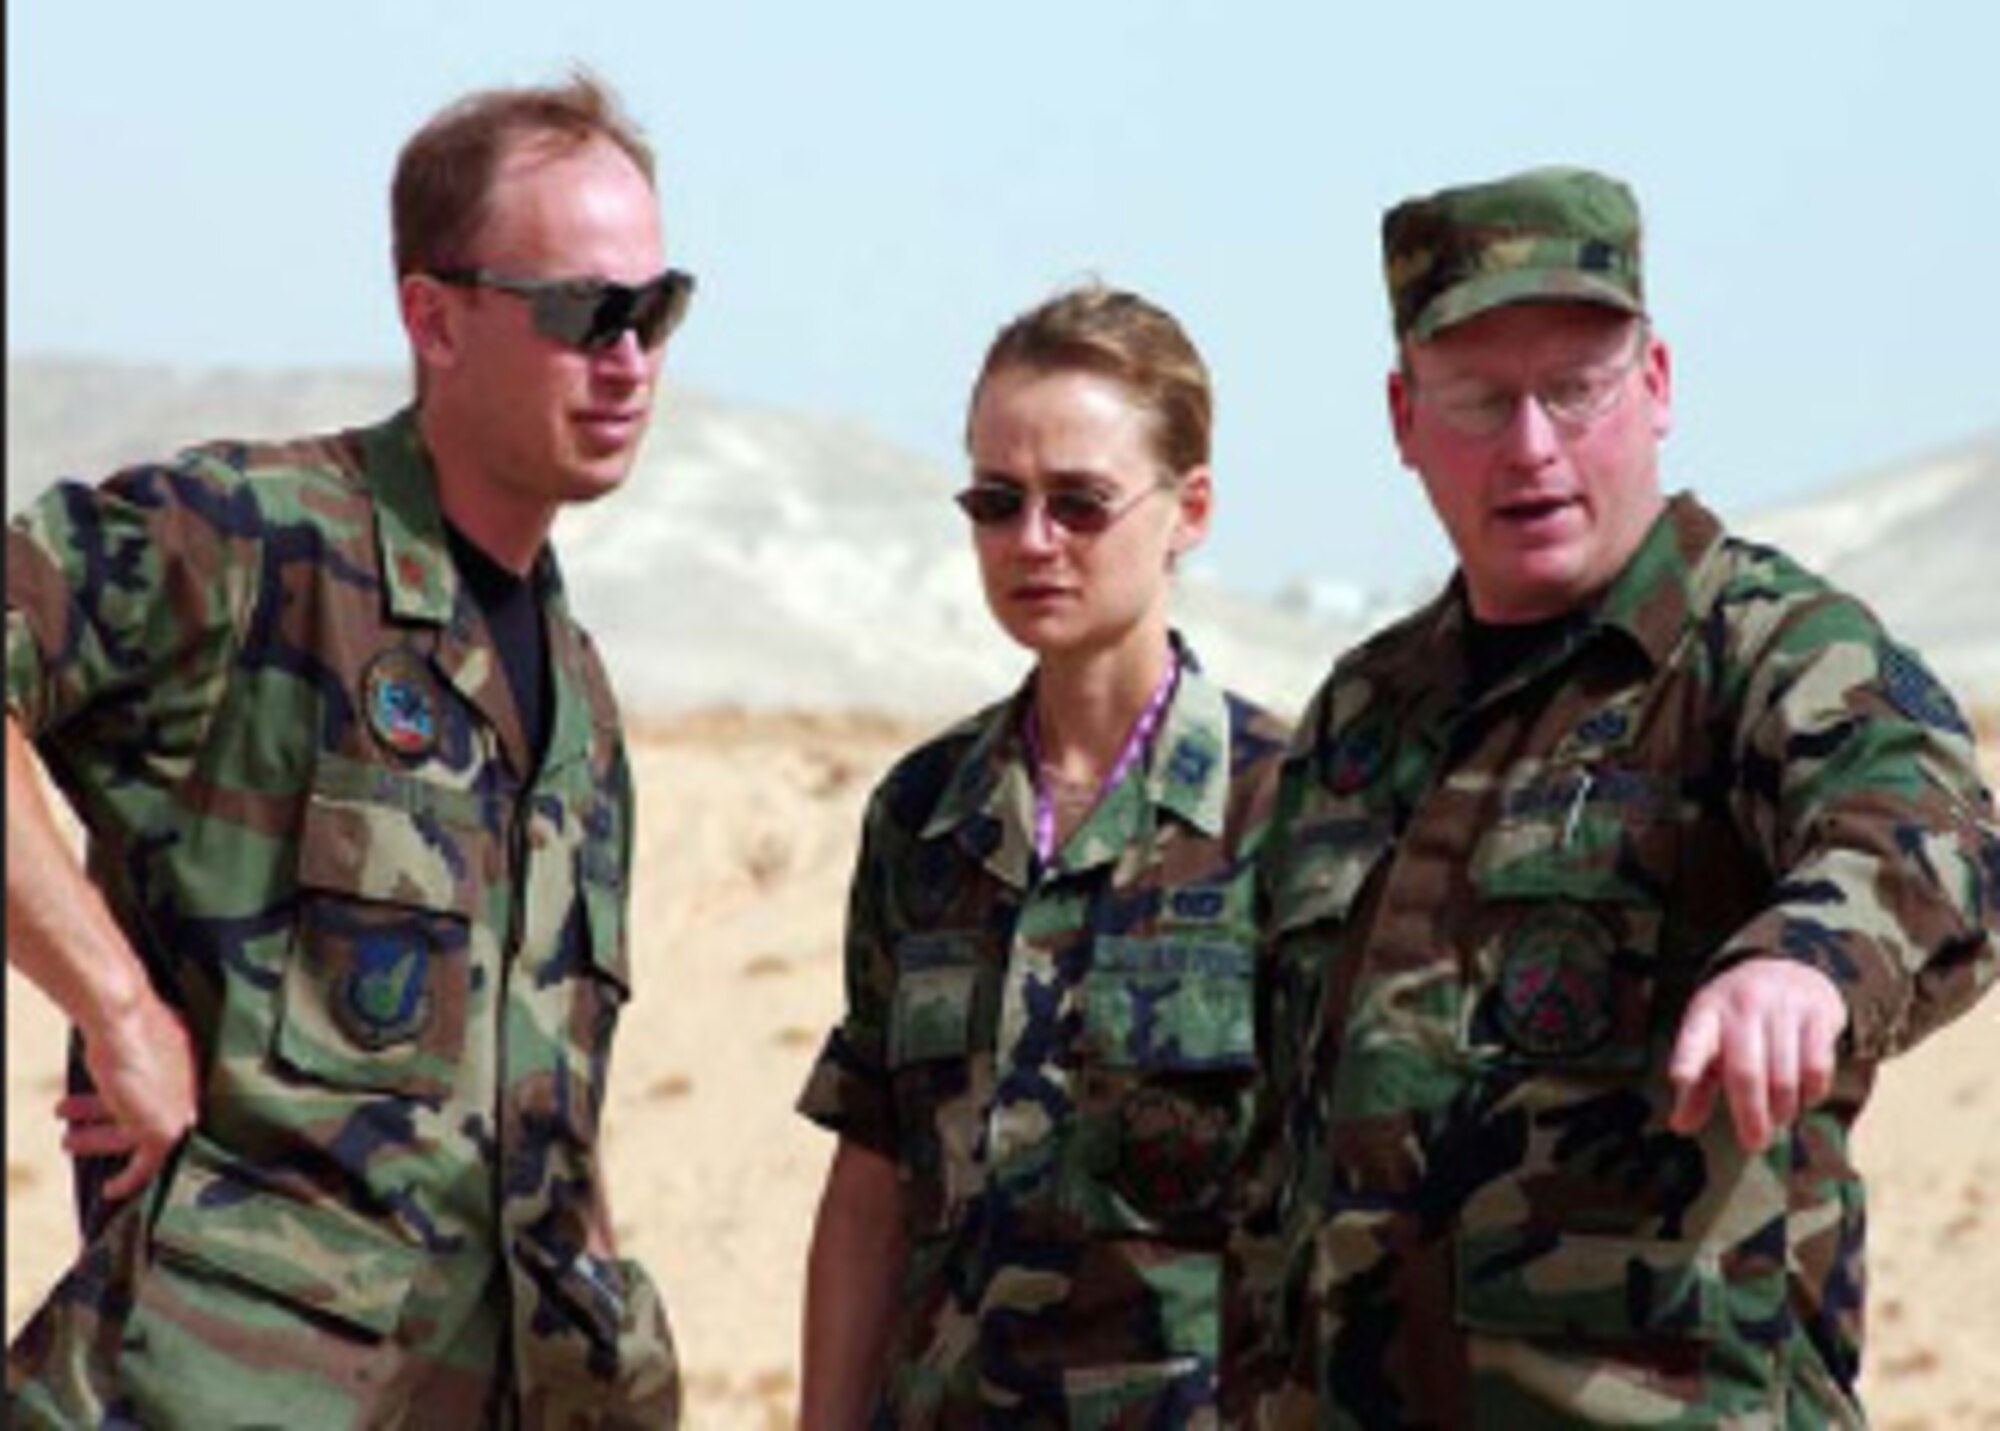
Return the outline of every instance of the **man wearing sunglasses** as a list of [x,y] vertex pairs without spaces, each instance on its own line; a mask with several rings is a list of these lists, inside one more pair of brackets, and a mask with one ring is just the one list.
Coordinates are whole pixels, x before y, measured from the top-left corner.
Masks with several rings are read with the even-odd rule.
[[[118,474],[98,489],[62,484],[8,531],[8,956],[66,1012],[78,1031],[66,1144],[79,1158],[85,1252],[8,1352],[9,1425],[224,1426],[663,1427],[678,1417],[678,1377],[661,1301],[642,1268],[615,1255],[597,1142],[611,1037],[630,985],[625,910],[633,827],[628,769],[606,673],[568,610],[547,536],[559,508],[611,493],[629,474],[649,419],[667,338],[687,308],[694,280],[666,265],[650,149],[604,88],[583,76],[557,87],[479,92],[441,111],[403,149],[392,198],[398,294],[417,374],[414,404],[378,426],[279,444],[221,443]],[[80,814],[93,843],[89,878],[64,847],[39,794],[30,741]]]
[[1880,1063],[1962,1012],[1992,979],[2000,949],[2000,842],[1966,723],[1941,685],[1859,605],[1772,551],[1733,540],[1692,496],[1662,494],[1657,453],[1669,426],[1669,357],[1642,303],[1639,214],[1626,186],[1585,170],[1544,170],[1413,199],[1388,213],[1382,236],[1400,360],[1387,385],[1394,435],[1459,556],[1459,572],[1439,599],[1342,659],[1307,712],[1283,772],[1264,879],[1274,1139],[1231,1320],[1232,1385],[1270,1425],[1499,1427],[1614,1424],[1859,1426],[1864,1202],[1848,1139]]

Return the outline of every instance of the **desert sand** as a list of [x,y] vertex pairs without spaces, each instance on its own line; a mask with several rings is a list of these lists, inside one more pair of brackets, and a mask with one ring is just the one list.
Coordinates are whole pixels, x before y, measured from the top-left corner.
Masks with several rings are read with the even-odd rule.
[[[797,1333],[804,1253],[830,1142],[789,1108],[840,1000],[839,931],[861,804],[883,767],[926,731],[876,718],[720,715],[684,717],[637,731],[633,754],[642,803],[635,896],[635,984],[613,1070],[607,1153],[622,1247],[646,1261],[666,1291],[687,1373],[689,1424],[698,1430],[789,1426],[797,1382]],[[1886,1431],[2000,1427],[2000,1154],[2000,998],[1886,1069],[1859,1140],[1872,1198],[1871,1329],[1865,1388],[1875,1423]],[[50,1108],[59,1089],[63,1027],[35,990],[10,973],[7,977],[6,1314],[11,1335],[75,1252],[66,1181]],[[2000,753],[1987,768],[2000,781]]]

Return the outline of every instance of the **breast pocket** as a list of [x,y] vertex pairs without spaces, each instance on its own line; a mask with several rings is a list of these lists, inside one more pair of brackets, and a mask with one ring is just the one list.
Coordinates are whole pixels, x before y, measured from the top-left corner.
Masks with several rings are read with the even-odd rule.
[[1656,1001],[1662,979],[1662,922],[1676,875],[1680,821],[1672,782],[1644,771],[1581,767],[1548,769],[1502,792],[1501,816],[1476,846],[1470,874],[1476,890],[1464,942],[1473,950],[1474,984],[1464,1031],[1468,1048],[1508,1062],[1560,1066],[1565,1070],[1630,1072],[1647,1064],[1656,1033]]
[[389,771],[373,798],[315,792],[309,799],[300,833],[299,902],[292,943],[282,974],[274,1054],[283,1065],[332,1086],[441,1101],[451,1093],[464,1048],[470,985],[470,935],[474,905],[473,868],[482,834],[456,806],[459,791],[425,792],[421,783]]
[[1101,1234],[1162,1236],[1203,1241],[1218,1235],[1226,1186],[1246,1137],[1258,1060],[1254,1028],[1254,938],[1215,933],[1141,938],[1099,936],[1082,987],[1082,1036],[1077,1077],[1077,1125],[1066,1156],[1065,1199],[1085,1226]]
[[908,1225],[921,1237],[952,1227],[984,1182],[977,1151],[981,1125],[990,1096],[992,996],[981,936],[973,932],[945,931],[906,936],[896,946],[897,973],[889,1015],[887,1050]]

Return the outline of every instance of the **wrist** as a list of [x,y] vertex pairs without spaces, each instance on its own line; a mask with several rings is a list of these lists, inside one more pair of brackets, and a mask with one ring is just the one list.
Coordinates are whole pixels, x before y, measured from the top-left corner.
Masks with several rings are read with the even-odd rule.
[[147,1038],[147,1032],[162,1004],[143,971],[135,961],[107,961],[101,967],[104,971],[87,992],[72,1016],[87,1043],[114,1048]]

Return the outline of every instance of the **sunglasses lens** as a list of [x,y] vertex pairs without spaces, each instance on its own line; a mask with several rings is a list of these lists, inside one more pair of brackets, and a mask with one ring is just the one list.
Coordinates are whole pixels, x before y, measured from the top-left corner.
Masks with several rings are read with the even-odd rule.
[[615,340],[618,331],[615,327],[606,334],[602,330],[604,306],[614,295],[598,287],[565,286],[536,292],[531,300],[534,325],[543,336],[569,347],[587,350],[600,348]]
[[658,346],[678,325],[688,308],[694,286],[692,277],[678,270],[669,270],[656,279],[637,288],[600,280],[577,281],[544,288],[537,286],[530,294],[535,329],[551,340],[585,352],[596,352],[613,346],[628,329],[636,334],[642,347],[649,350]]
[[975,525],[984,526],[1001,525],[1015,520],[1023,510],[1025,502],[1024,496],[1018,489],[997,485],[981,485],[968,488],[955,495],[957,503]]
[[1093,492],[1078,490],[1065,490],[1050,493],[1045,500],[1050,518],[1069,532],[1085,535],[1092,535],[1106,530],[1111,520],[1112,508]]
[[641,294],[639,308],[633,320],[642,342],[648,348],[656,346],[676,330],[687,313],[695,284],[691,276],[678,270],[668,270]]

